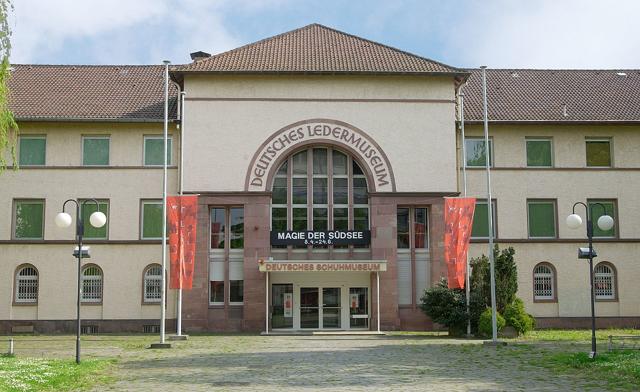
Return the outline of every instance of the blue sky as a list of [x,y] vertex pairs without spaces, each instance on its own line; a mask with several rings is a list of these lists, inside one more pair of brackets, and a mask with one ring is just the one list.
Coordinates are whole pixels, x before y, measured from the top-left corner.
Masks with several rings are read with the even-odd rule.
[[301,0],[14,0],[15,10],[11,20],[13,49],[11,61],[15,63],[64,64],[156,64],[167,58],[173,63],[189,62],[189,52],[200,50],[216,53],[315,22],[452,65],[466,67],[486,66],[498,68],[640,68],[640,0],[385,0],[325,0],[321,1]]

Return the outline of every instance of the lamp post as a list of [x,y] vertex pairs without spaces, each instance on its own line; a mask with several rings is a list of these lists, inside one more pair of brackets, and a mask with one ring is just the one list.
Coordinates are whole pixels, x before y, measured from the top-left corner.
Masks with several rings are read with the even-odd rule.
[[595,294],[593,270],[593,259],[598,256],[593,248],[593,236],[592,207],[596,205],[600,206],[603,210],[604,214],[598,218],[597,224],[600,229],[604,231],[610,230],[614,225],[614,220],[611,216],[607,215],[606,207],[600,203],[594,203],[591,207],[581,202],[577,202],[573,205],[572,214],[566,218],[566,225],[572,229],[578,229],[582,224],[582,219],[579,215],[575,213],[576,206],[581,205],[585,207],[587,220],[586,229],[589,247],[587,249],[583,248],[578,248],[578,258],[583,259],[589,259],[589,265],[590,286],[591,294],[591,321],[592,337],[591,342],[592,346],[590,356],[591,359],[595,358],[597,350],[596,345],[596,336],[595,332],[596,328],[595,317]]
[[89,220],[92,226],[98,228],[103,227],[106,223],[107,218],[105,214],[99,211],[99,205],[96,199],[90,199],[82,201],[72,199],[68,199],[63,204],[62,212],[58,213],[55,218],[55,224],[61,228],[66,228],[70,226],[72,222],[72,216],[65,211],[66,204],[72,201],[76,206],[76,230],[77,250],[72,253],[77,257],[77,319],[76,342],[76,363],[80,364],[80,345],[81,323],[80,315],[81,293],[81,259],[90,257],[88,248],[83,249],[84,223],[81,214],[81,208],[89,202],[95,203],[96,207],[96,211],[91,214]]

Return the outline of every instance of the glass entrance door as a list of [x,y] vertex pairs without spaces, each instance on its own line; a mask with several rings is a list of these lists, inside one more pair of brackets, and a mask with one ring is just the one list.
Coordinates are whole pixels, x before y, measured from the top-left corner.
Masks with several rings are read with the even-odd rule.
[[306,328],[319,329],[319,288],[317,287],[310,288],[306,287],[300,287],[300,328]]
[[341,328],[341,320],[342,316],[341,309],[341,288],[322,288],[322,328]]
[[349,306],[350,310],[349,312],[350,328],[369,328],[368,299],[368,287],[353,287],[349,289]]
[[272,284],[272,304],[271,327],[275,329],[282,328],[293,328],[293,284]]

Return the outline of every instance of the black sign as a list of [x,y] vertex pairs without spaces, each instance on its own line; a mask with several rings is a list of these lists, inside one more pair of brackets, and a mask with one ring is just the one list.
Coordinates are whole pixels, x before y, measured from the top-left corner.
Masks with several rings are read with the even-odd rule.
[[271,231],[271,245],[360,245],[366,245],[370,244],[371,235],[369,230],[350,230],[346,231]]

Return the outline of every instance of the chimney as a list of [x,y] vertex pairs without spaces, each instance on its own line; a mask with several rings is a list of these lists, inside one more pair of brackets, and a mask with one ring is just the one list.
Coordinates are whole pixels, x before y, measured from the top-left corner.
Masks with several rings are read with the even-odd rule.
[[201,60],[207,58],[211,56],[212,55],[208,53],[203,51],[198,51],[190,53],[190,56],[193,61],[196,61]]

